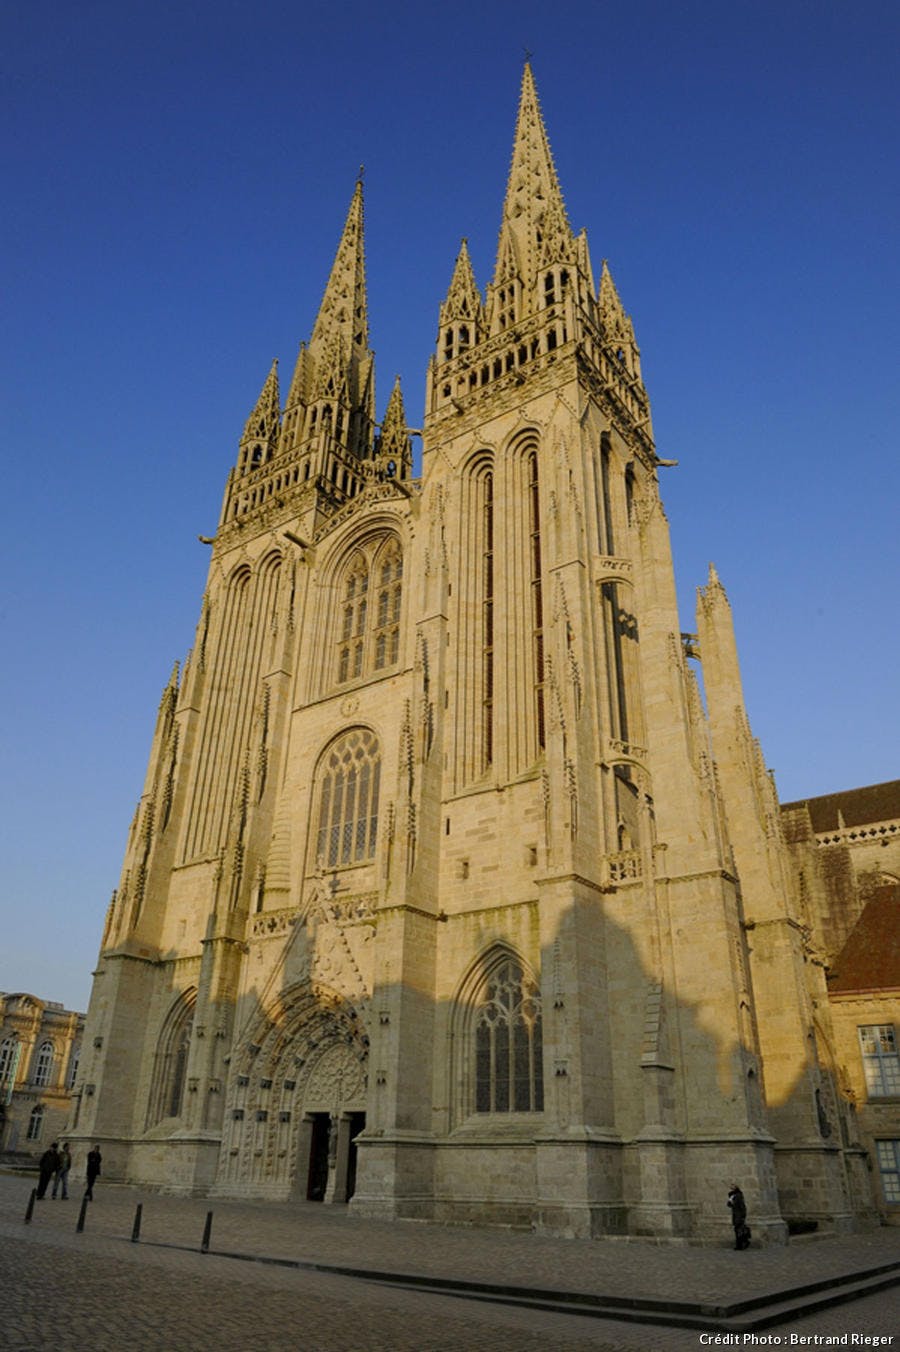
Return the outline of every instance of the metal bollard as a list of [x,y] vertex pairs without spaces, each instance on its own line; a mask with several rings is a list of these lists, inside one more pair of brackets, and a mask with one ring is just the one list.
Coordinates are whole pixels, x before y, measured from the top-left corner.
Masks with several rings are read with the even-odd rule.
[[76,1226],[76,1233],[80,1233],[84,1232],[86,1214],[89,1200],[86,1193],[82,1200],[81,1206],[78,1219]]
[[139,1242],[142,1216],[142,1204],[138,1202],[136,1209],[131,1237],[131,1241],[135,1243]]
[[209,1249],[213,1215],[212,1211],[207,1213],[201,1245],[200,1253],[207,1253]]
[[33,1188],[31,1191],[24,1218],[24,1223],[27,1224],[31,1222],[36,1198],[37,1190]]

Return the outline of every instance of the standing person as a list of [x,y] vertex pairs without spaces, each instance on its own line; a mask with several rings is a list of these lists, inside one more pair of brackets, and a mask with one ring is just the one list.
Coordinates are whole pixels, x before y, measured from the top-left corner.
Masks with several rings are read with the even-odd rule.
[[42,1155],[39,1162],[39,1178],[36,1196],[38,1200],[43,1200],[51,1177],[56,1173],[59,1163],[59,1158],[57,1146],[58,1142],[53,1142],[49,1148]]
[[56,1199],[57,1191],[61,1186],[61,1200],[68,1200],[67,1182],[69,1171],[71,1167],[71,1156],[68,1143],[64,1142],[59,1151],[58,1157],[59,1163],[54,1179],[52,1193],[52,1198]]
[[86,1180],[87,1184],[85,1196],[90,1200],[93,1200],[93,1186],[96,1179],[100,1174],[102,1157],[100,1152],[99,1145],[95,1144],[92,1150],[88,1152],[87,1159]]
[[732,1214],[732,1223],[735,1234],[735,1250],[741,1250],[747,1248],[750,1242],[750,1230],[746,1224],[747,1210],[745,1198],[739,1186],[735,1182],[728,1193],[727,1204]]

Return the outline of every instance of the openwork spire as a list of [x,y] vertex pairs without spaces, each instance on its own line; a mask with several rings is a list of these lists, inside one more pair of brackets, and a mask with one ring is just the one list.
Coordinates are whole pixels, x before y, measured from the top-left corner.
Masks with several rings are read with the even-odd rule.
[[363,201],[361,177],[356,184],[341,238],[313,331],[309,352],[318,362],[337,348],[346,360],[353,356],[364,357],[368,351],[368,330],[364,256]]
[[504,204],[494,283],[499,286],[517,272],[527,290],[534,282],[537,269],[545,263],[571,260],[574,244],[539,104],[531,66],[527,62],[524,68],[511,165]]

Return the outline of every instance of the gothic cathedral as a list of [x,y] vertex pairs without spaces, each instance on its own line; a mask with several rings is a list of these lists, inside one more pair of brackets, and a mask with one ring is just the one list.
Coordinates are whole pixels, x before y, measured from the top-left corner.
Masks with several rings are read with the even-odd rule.
[[871,1209],[863,1154],[845,1129],[823,1042],[824,975],[812,958],[785,849],[777,798],[746,720],[728,599],[713,569],[700,593],[694,634],[681,633],[649,408],[634,331],[605,262],[595,285],[586,237],[570,229],[530,68],[525,67],[494,276],[483,298],[463,242],[440,313],[438,343],[428,369],[421,478],[417,478],[399,383],[378,424],[365,288],[362,185],[357,183],[314,330],[301,350],[283,403],[274,366],[245,427],[227,484],[193,651],[163,691],[147,776],[100,946],[71,1137],[101,1144],[109,1175],[189,1193],[345,1202],[360,1215],[530,1225],[556,1234],[714,1238],[727,1232],[726,1189],[740,1180],[761,1238],[779,1239],[797,1215],[845,1228]]

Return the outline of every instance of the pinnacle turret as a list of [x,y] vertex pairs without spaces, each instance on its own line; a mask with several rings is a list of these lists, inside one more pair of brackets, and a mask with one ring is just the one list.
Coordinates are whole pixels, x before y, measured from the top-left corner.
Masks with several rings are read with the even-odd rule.
[[439,351],[443,360],[449,360],[482,339],[484,324],[481,298],[475,279],[466,241],[463,237],[456,261],[447,296],[440,309]]
[[412,451],[401,388],[400,377],[397,374],[382,425],[376,452],[377,472],[388,478],[408,479],[412,471]]
[[246,423],[241,442],[241,452],[239,460],[239,467],[253,468],[271,459],[277,450],[280,428],[280,399],[278,375],[278,363],[277,358],[273,363],[254,407]]

